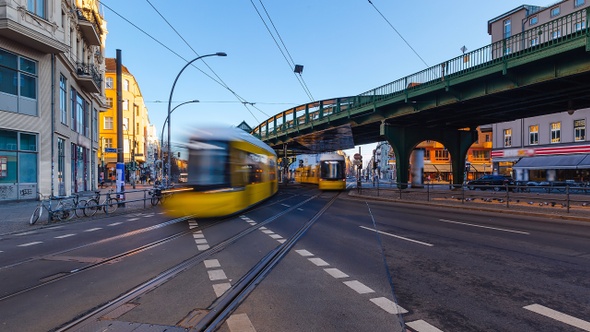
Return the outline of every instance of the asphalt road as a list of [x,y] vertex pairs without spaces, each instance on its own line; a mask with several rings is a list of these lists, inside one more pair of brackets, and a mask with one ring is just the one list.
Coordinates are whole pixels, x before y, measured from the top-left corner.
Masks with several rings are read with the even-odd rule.
[[[381,201],[328,192],[322,193],[310,186],[289,186],[258,208],[225,220],[172,221],[156,209],[94,220],[90,223],[73,223],[2,236],[0,249],[0,330],[51,331],[147,282],[158,280],[151,288],[127,300],[84,330],[90,331],[121,330],[181,331],[192,328],[199,319],[211,311],[220,298],[272,250],[294,237],[304,224],[315,221],[286,255],[240,303],[219,331],[590,331],[590,223],[556,219]],[[249,229],[254,230],[223,247],[224,241]],[[176,273],[160,280],[162,272],[185,266]],[[192,257],[198,258],[195,264],[186,264]]]

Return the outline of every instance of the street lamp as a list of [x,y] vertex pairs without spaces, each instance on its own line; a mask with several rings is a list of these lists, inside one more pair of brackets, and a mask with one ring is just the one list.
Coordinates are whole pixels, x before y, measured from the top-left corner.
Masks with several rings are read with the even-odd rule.
[[173,96],[174,89],[178,79],[184,70],[191,64],[196,61],[205,57],[216,56],[227,56],[227,54],[223,52],[218,52],[216,53],[208,54],[200,56],[188,62],[180,71],[177,75],[174,81],[171,89],[170,96],[168,102],[168,113],[167,117],[168,125],[168,150],[167,169],[168,167],[167,174],[168,180],[166,184],[168,186],[169,182],[171,170],[170,168],[171,164],[171,143],[170,145],[171,131],[170,116],[172,112],[171,108],[171,104]]
[[[169,122],[170,115],[172,114],[174,110],[183,105],[190,103],[197,103],[200,101],[198,100],[190,100],[181,103],[175,106],[169,113],[164,122],[161,133],[161,139],[159,147],[160,147],[159,152],[159,158],[163,160],[162,151],[161,147],[163,143],[164,129],[166,127],[166,123]],[[168,154],[170,154],[170,141],[168,141],[168,150]],[[168,140],[170,139],[170,136],[168,136]],[[170,164],[168,164],[169,168]]]

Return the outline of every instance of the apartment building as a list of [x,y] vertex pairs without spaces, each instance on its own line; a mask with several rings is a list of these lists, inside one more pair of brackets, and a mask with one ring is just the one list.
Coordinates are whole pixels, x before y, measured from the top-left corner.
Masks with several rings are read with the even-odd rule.
[[[553,114],[493,124],[493,149],[492,153],[493,169],[495,173],[511,175],[517,180],[526,181],[559,181],[572,180],[581,182],[590,181],[590,143],[586,135],[586,126],[590,118],[590,109],[572,109]],[[508,42],[503,52],[514,52],[520,47],[533,47],[539,43],[546,42],[556,38],[564,37],[569,33],[587,28],[587,14],[590,4],[588,0],[564,0],[547,7],[524,5],[488,21],[488,32],[492,38],[493,43],[524,32],[524,38],[519,38],[519,46],[512,42]],[[565,19],[572,24],[561,24]],[[548,22],[544,29],[537,28]]]
[[103,93],[104,49],[106,34],[106,23],[98,8],[98,1],[90,0],[13,0],[0,2],[0,200],[14,200],[37,199],[37,192],[46,195],[66,195],[96,188],[98,137],[98,116],[105,106]]
[[106,111],[100,114],[99,124],[100,148],[98,153],[100,162],[99,171],[99,178],[114,179],[116,175],[117,153],[117,133],[120,128],[123,132],[123,154],[126,172],[125,179],[132,183],[139,181],[142,175],[149,177],[153,175],[154,147],[149,147],[158,142],[151,139],[149,115],[138,83],[126,66],[122,65],[122,73],[121,78],[123,123],[119,124],[117,120],[116,89],[117,85],[116,64],[116,59],[108,57],[105,61],[105,92],[107,107]]

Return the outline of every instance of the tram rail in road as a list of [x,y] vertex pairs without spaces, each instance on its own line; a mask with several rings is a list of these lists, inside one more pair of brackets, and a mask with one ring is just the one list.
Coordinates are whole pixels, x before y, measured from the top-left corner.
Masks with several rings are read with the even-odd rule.
[[[57,331],[92,331],[107,327],[113,322],[99,319],[113,312],[119,310],[129,301],[154,289],[184,271],[204,261],[212,255],[225,249],[240,239],[303,205],[321,195],[317,194],[253,226],[250,227],[206,250],[191,257],[122,295],[76,319],[58,328]],[[195,325],[195,329],[201,331],[213,331],[223,323],[235,309],[262,280],[281,260],[315,222],[333,203],[340,194],[336,194],[323,208],[301,227],[286,241],[275,248],[262,258],[257,265],[253,268],[211,305],[207,314]]]

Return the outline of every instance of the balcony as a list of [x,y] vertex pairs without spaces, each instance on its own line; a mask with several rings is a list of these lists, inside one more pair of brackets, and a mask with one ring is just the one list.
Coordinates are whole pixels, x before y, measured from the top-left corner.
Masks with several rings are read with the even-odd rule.
[[100,74],[96,68],[93,64],[77,63],[76,70],[78,81],[81,87],[91,93],[101,93],[101,88],[102,78]]
[[90,45],[94,45],[101,46],[101,41],[100,37],[102,33],[102,31],[99,24],[98,24],[101,20],[93,10],[84,8],[84,9],[77,9],[78,25],[83,35],[86,39]]

